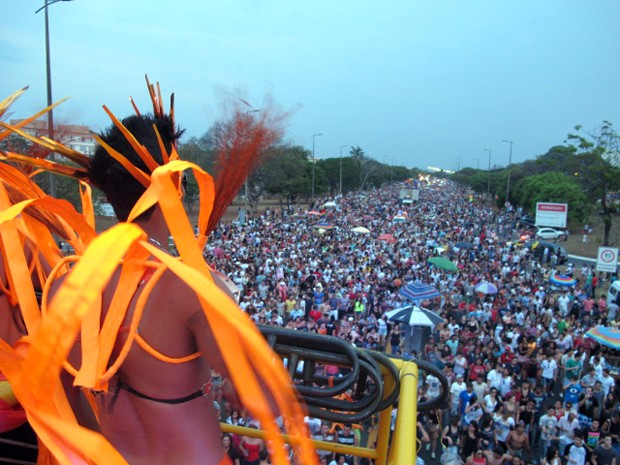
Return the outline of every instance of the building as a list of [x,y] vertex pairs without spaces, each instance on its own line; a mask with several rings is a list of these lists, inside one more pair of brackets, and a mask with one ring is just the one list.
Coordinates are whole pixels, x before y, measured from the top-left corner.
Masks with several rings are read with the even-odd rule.
[[[54,126],[54,139],[62,143],[72,149],[80,152],[86,155],[93,155],[95,151],[96,142],[92,135],[90,130],[87,126],[79,125],[68,125],[60,124]],[[37,137],[48,136],[48,132],[47,121],[41,120],[36,120],[21,128],[24,132]],[[10,120],[10,125],[18,125],[22,120]]]

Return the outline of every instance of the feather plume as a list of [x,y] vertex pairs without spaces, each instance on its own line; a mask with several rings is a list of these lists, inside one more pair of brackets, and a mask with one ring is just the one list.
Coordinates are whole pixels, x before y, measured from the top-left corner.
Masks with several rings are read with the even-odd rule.
[[220,131],[217,138],[217,157],[214,170],[216,196],[212,212],[206,232],[207,237],[214,229],[250,174],[266,161],[269,147],[282,137],[287,114],[275,109],[272,101],[267,101],[256,118],[254,112],[245,110],[238,104],[238,100],[245,101],[238,99],[232,105],[232,116],[220,126]]

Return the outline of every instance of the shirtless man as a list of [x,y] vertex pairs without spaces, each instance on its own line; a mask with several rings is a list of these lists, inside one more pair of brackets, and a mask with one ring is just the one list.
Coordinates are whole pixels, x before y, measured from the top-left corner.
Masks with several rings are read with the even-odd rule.
[[484,450],[483,453],[487,460],[486,465],[500,465],[511,460],[512,456],[504,452],[503,448],[498,446],[491,450]]
[[[213,465],[231,463],[221,444],[221,434],[211,386],[212,368],[226,378],[228,373],[196,293],[176,275],[166,269],[152,287],[139,322],[139,335],[153,350],[134,343],[115,377],[110,380],[109,393],[94,396],[99,408],[100,431],[131,465],[170,465],[182,463],[186,465]],[[100,145],[93,157],[89,172],[89,181],[105,193],[119,220],[124,221],[146,189]],[[123,124],[154,158],[157,163],[163,164],[160,144],[153,128],[154,124],[169,154],[179,136],[171,119],[166,116],[143,116],[124,118]],[[146,232],[150,244],[167,253],[170,233],[161,207],[157,203],[133,221]],[[114,345],[112,360],[119,354],[128,334],[124,329],[130,325],[138,301],[155,275],[146,269],[135,289]],[[144,172],[150,172],[118,127],[113,126],[101,136],[103,141]],[[105,320],[121,278],[121,267],[112,276],[102,294],[101,321]],[[75,345],[71,361],[79,367],[79,344]],[[187,357],[182,363],[161,360],[163,356],[176,359]],[[80,415],[81,424],[88,424],[86,416]],[[198,352],[199,357],[188,357]]]
[[510,431],[507,437],[506,442],[508,448],[508,452],[512,455],[516,455],[523,459],[524,457],[524,452],[530,453],[530,447],[529,438],[527,433],[525,433],[525,424],[523,421],[519,421],[516,426],[514,430]]

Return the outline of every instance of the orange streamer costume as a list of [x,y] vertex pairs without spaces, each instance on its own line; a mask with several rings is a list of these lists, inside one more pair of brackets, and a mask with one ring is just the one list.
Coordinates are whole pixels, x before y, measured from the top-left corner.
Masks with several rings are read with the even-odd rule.
[[[149,293],[164,269],[174,273],[194,291],[210,326],[225,363],[230,368],[230,377],[240,400],[260,423],[273,447],[273,464],[290,463],[269,401],[274,402],[283,417],[299,463],[316,464],[316,457],[303,422],[304,414],[286,371],[257,329],[231,298],[214,283],[211,271],[201,254],[208,237],[251,168],[250,153],[256,154],[276,136],[269,126],[278,120],[266,114],[259,124],[247,126],[243,111],[236,111],[233,121],[239,137],[230,145],[225,157],[220,157],[220,174],[217,181],[196,165],[180,160],[175,148],[168,154],[163,147],[164,163],[160,166],[113,114],[104,107],[113,122],[124,134],[148,168],[148,172],[138,169],[102,140],[97,140],[146,190],[131,212],[128,220],[97,236],[94,232],[94,216],[87,185],[81,189],[84,215],[79,214],[65,202],[50,198],[39,192],[13,205],[0,205],[0,233],[5,244],[5,228],[15,229],[29,207],[43,207],[58,221],[77,252],[77,257],[63,258],[54,246],[45,251],[42,237],[32,235],[30,239],[55,269],[46,277],[41,310],[32,296],[19,294],[16,299],[27,323],[28,333],[17,345],[24,348],[18,352],[0,339],[0,369],[10,382],[15,398],[20,402],[43,447],[39,463],[86,464],[125,464],[125,460],[101,435],[78,425],[59,380],[59,374],[63,367],[75,376],[75,383],[87,393],[108,391],[108,382],[117,372],[134,341],[140,343],[137,330],[142,309]],[[42,159],[34,159],[13,153],[2,153],[2,158],[82,179],[86,176],[89,158],[54,141],[27,135],[18,128],[0,122],[1,126],[72,160],[77,166],[70,167]],[[179,258],[172,257],[147,241],[146,234],[132,221],[157,203],[178,249]],[[200,191],[199,233],[197,237],[183,207],[180,194],[181,172],[192,169]],[[137,303],[126,342],[117,359],[112,357],[113,346],[137,282],[142,278],[145,267],[155,269]],[[122,269],[113,304],[103,322],[100,318],[101,293],[120,264]],[[71,367],[66,359],[79,334],[83,360],[79,367]],[[155,115],[164,115],[164,110],[159,87],[148,84]],[[49,289],[55,277],[65,274],[65,278],[48,303]],[[20,282],[32,282],[31,273],[21,272]],[[17,260],[7,256],[4,263],[10,268]],[[67,273],[70,262],[73,270]],[[37,223],[37,231],[44,229]]]

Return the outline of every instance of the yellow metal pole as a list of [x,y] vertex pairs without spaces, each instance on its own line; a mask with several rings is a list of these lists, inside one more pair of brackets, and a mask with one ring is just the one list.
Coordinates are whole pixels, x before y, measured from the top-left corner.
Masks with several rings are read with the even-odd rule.
[[416,364],[412,362],[403,362],[400,374],[400,392],[395,430],[392,439],[388,461],[389,465],[411,464],[415,463],[417,453],[416,449],[417,441],[417,398],[418,376],[418,368]]

